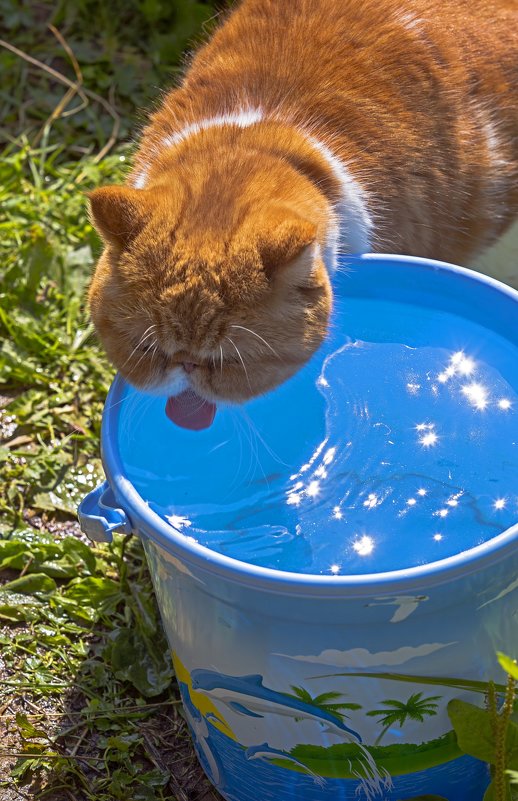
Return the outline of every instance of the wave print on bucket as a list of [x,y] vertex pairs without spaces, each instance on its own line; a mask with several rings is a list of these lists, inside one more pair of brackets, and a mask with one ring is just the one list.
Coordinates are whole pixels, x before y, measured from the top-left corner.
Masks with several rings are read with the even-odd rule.
[[[266,687],[260,675],[232,676],[205,669],[193,669],[189,675],[176,654],[174,660],[189,725],[195,741],[200,761],[209,777],[228,801],[257,801],[257,787],[261,786],[261,801],[296,799],[303,801],[326,801],[330,798],[344,800],[395,801],[421,793],[448,793],[452,801],[469,801],[469,786],[482,790],[488,783],[488,769],[478,761],[459,753],[452,730],[434,741],[418,745],[408,744],[399,748],[399,768],[396,748],[363,745],[359,734],[343,723],[338,712],[332,713],[323,705],[319,710],[316,704],[306,703]],[[316,733],[319,743],[323,731],[335,733],[335,744],[325,747],[309,743],[300,743],[287,750],[270,746],[268,741],[249,744],[253,740],[272,733],[278,716],[288,718],[295,727],[298,720],[310,720],[317,725]],[[421,693],[413,693],[415,709],[428,710],[431,715],[435,704]],[[241,727],[239,739],[234,728],[237,715],[254,722],[246,732]],[[403,725],[405,716],[404,704],[400,701],[399,718]],[[320,694],[334,699],[340,696],[340,692]],[[413,766],[425,766],[424,770],[411,770]],[[364,708],[359,704],[354,704],[357,713]]]

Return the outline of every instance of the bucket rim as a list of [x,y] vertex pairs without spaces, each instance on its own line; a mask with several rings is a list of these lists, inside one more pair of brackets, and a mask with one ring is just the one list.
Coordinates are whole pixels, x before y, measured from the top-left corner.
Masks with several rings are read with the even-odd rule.
[[[259,566],[227,556],[191,540],[175,529],[150,508],[126,475],[118,447],[117,431],[121,400],[128,383],[117,373],[107,395],[102,417],[101,436],[102,460],[107,479],[118,503],[128,516],[134,531],[143,534],[168,553],[195,568],[221,576],[232,582],[282,593],[305,595],[374,595],[381,593],[406,591],[444,583],[473,573],[518,553],[518,522],[504,531],[481,544],[449,557],[409,568],[374,573],[331,575],[298,573]],[[394,254],[365,254],[360,256],[343,257],[343,261],[366,262],[382,261],[422,268],[426,271],[453,273],[496,290],[518,304],[518,291],[496,279],[467,268],[435,260]]]

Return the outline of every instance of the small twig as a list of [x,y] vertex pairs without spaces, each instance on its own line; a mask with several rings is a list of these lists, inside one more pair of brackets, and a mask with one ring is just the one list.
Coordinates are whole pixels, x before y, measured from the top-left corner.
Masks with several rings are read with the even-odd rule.
[[86,736],[88,732],[88,728],[89,727],[85,726],[82,732],[77,739],[77,740],[72,749],[70,752],[70,756],[75,756],[81,744]]
[[19,575],[19,578],[22,578],[26,573],[30,566],[34,560],[34,556],[31,555],[23,567]]
[[50,67],[37,59],[34,58],[3,39],[0,39],[0,47],[3,47],[21,58],[46,72],[60,82],[75,90],[76,84],[61,73]]
[[24,701],[24,703],[34,710],[38,711],[38,707],[27,698],[25,698]]
[[[19,689],[31,689],[35,690],[50,689],[64,689],[76,687],[73,683],[44,683],[40,684],[34,683],[20,683],[14,680],[4,680],[0,680],[0,685],[11,686],[17,687]],[[22,649],[30,653],[34,657],[34,653],[26,649]]]
[[52,759],[69,759],[79,761],[87,761],[102,762],[104,758],[101,756],[97,757],[77,756],[73,756],[57,754],[22,752],[4,752],[0,751],[0,758],[9,758],[13,757],[20,758],[43,760]]
[[169,773],[169,783],[175,794],[177,801],[189,801],[189,799],[185,792],[179,783],[173,771],[168,771],[166,766],[163,764],[159,753],[151,741],[147,732],[144,732],[143,735],[149,752],[148,756],[159,770],[167,771]]
[[[65,717],[71,718],[86,717],[93,719],[104,717],[109,714],[116,712],[124,715],[128,712],[145,710],[167,706],[176,706],[183,702],[179,699],[169,701],[138,705],[110,707],[93,714],[86,710],[78,712],[67,712],[46,713],[41,712],[33,715],[26,715],[28,720],[38,720],[42,718],[47,719]],[[8,715],[0,714],[0,720],[15,720],[15,715]],[[0,708],[0,712],[4,712],[12,700]]]
[[[0,720],[4,718],[4,714],[3,713],[9,708],[10,704],[14,701],[15,697],[16,696],[12,696],[10,699],[1,706],[0,707]],[[5,716],[7,719],[12,718],[14,721],[14,716],[10,715],[12,716]]]

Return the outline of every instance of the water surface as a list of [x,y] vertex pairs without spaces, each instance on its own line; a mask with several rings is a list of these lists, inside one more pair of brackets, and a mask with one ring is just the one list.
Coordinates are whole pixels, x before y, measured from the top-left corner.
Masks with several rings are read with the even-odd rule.
[[304,573],[335,575],[379,572],[416,566],[457,554],[497,535],[518,521],[518,351],[514,344],[480,324],[447,311],[377,298],[364,298],[343,293],[337,298],[331,332],[324,346],[298,375],[276,390],[241,407],[220,408],[211,429],[197,433],[175,427],[164,415],[165,400],[148,398],[130,389],[121,407],[120,450],[129,476],[143,498],[178,531],[221,553],[262,566]]

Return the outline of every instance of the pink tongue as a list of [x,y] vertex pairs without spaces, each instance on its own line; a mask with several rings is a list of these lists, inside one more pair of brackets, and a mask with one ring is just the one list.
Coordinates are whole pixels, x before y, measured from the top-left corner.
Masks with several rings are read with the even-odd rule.
[[167,416],[176,424],[181,427],[192,430],[201,430],[209,427],[212,423],[214,419],[216,411],[215,404],[202,398],[195,393],[192,389],[188,389],[178,395],[169,397],[165,409]]

